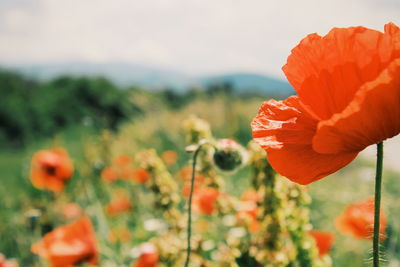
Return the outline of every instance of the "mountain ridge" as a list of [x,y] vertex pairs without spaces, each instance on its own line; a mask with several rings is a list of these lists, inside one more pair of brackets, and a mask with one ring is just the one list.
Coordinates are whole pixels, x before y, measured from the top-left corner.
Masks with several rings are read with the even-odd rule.
[[96,63],[92,63],[76,61],[71,62],[27,64],[13,64],[15,65],[0,64],[3,68],[18,72],[33,79],[42,80],[49,80],[62,75],[83,76],[104,76],[120,86],[124,87],[134,85],[144,87],[150,89],[162,89],[169,88],[182,92],[191,87],[207,87],[219,83],[229,83],[236,92],[255,92],[264,94],[291,95],[294,91],[289,83],[266,75],[248,72],[236,72],[221,74],[198,76],[193,76],[177,71],[137,64],[120,62]]

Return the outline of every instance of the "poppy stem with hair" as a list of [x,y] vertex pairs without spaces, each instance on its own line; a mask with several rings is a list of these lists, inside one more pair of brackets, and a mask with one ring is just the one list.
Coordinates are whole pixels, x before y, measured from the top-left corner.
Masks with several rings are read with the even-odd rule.
[[383,161],[383,142],[377,143],[377,156],[376,169],[375,192],[374,215],[374,223],[373,246],[373,267],[379,267],[379,252],[380,230],[380,216],[381,194],[382,181]]
[[195,171],[196,166],[197,158],[199,152],[200,152],[202,145],[199,145],[195,151],[193,156],[192,171],[191,183],[189,199],[188,204],[188,220],[187,241],[187,255],[185,263],[185,267],[188,267],[189,265],[191,249],[191,233],[192,213],[192,200],[194,188],[195,177],[196,169]]

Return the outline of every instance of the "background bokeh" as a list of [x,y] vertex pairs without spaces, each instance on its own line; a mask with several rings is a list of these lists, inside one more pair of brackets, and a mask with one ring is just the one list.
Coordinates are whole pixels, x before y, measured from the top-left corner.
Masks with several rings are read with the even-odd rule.
[[[29,178],[30,160],[35,151],[55,147],[67,148],[77,169],[73,178],[66,188],[69,198],[78,192],[79,180],[85,178],[85,166],[88,154],[104,145],[104,133],[111,135],[110,158],[123,153],[133,154],[144,149],[154,148],[159,154],[170,149],[178,153],[178,161],[169,171],[176,173],[189,162],[190,158],[185,149],[182,121],[193,114],[209,122],[216,138],[233,138],[245,146],[251,139],[250,123],[262,101],[271,98],[281,99],[295,92],[285,80],[281,70],[291,49],[307,34],[315,32],[325,34],[330,28],[361,25],[382,30],[385,23],[391,21],[399,25],[400,4],[397,0],[313,1],[227,1],[162,0],[140,1],[118,0],[55,1],[51,0],[1,0],[0,6],[0,252],[9,258],[16,258],[22,266],[42,266],[37,257],[30,252],[30,245],[39,238],[27,228],[27,213],[38,207],[55,204],[55,200],[48,194],[32,187]],[[367,241],[357,240],[341,234],[335,229],[334,220],[348,204],[371,197],[373,193],[375,147],[369,147],[357,160],[341,171],[311,185],[308,190],[313,200],[311,206],[311,221],[315,228],[335,232],[335,243],[331,253],[334,266],[364,266],[369,264],[371,243]],[[385,143],[385,160],[383,208],[388,220],[387,238],[383,243],[383,257],[387,265],[393,267],[400,266],[400,214],[398,196],[400,192],[399,174],[400,138],[395,138]],[[248,170],[224,176],[227,193],[238,197],[250,184]],[[135,238],[142,242],[148,235],[141,235],[144,226],[136,226],[133,218],[129,223]],[[89,204],[87,209],[104,209],[109,196],[100,197],[97,205]],[[118,247],[111,247],[111,253],[126,253]],[[112,222],[122,227],[126,219]],[[101,183],[100,178],[92,183]]]

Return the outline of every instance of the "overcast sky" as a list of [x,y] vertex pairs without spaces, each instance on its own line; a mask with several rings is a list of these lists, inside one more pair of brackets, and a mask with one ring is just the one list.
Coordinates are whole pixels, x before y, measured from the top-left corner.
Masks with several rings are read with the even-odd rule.
[[92,62],[122,61],[166,68],[197,75],[238,71],[255,72],[282,77],[281,67],[285,62],[290,50],[294,46],[306,35],[313,32],[324,34],[333,26],[342,27],[361,25],[382,30],[384,23],[391,21],[400,25],[400,0],[250,0],[60,0],[0,0],[0,63],[44,63],[82,60]]

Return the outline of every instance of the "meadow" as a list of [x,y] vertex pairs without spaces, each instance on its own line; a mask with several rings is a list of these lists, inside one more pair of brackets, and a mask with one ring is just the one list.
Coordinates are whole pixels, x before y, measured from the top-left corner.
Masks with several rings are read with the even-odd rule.
[[[84,215],[89,217],[95,229],[100,266],[182,266],[186,253],[187,188],[190,175],[193,153],[187,152],[187,146],[199,143],[199,135],[213,140],[232,139],[246,149],[250,159],[230,172],[223,171],[209,159],[210,147],[202,154],[196,179],[219,191],[218,199],[204,212],[201,207],[194,208],[192,266],[312,266],[309,261],[318,266],[367,266],[370,261],[370,242],[344,234],[335,227],[335,220],[349,204],[373,197],[374,185],[374,162],[360,158],[340,171],[306,187],[296,186],[283,177],[274,175],[275,186],[269,193],[268,184],[257,179],[254,155],[260,152],[248,144],[252,140],[250,123],[262,102],[272,96],[240,95],[223,89],[205,92],[197,91],[183,95],[166,92],[155,92],[136,89],[128,89],[114,97],[116,106],[123,97],[126,112],[119,123],[108,123],[113,112],[112,108],[102,114],[86,112],[89,119],[77,121],[78,114],[62,127],[49,126],[37,135],[29,134],[23,145],[15,145],[15,140],[4,138],[0,158],[1,182],[0,193],[0,251],[7,259],[14,259],[22,266],[47,266],[47,260],[32,252],[31,248],[43,235]],[[38,150],[62,148],[67,151],[74,165],[74,173],[61,193],[35,189],[30,180],[31,159]],[[384,266],[400,266],[400,221],[398,196],[400,192],[397,173],[386,169],[384,175],[383,210],[388,222],[381,251]],[[256,225],[247,217],[240,219],[242,196],[249,189],[264,191],[263,200],[256,202],[261,209],[255,216]],[[326,255],[318,256],[315,251],[315,241],[302,235],[313,229],[330,232],[335,236],[332,247]],[[144,244],[149,242],[157,253],[157,264],[139,265],[142,258]],[[297,224],[303,243],[299,247],[290,232],[290,223]],[[266,218],[273,213],[282,221],[275,230],[270,228]],[[74,112],[74,106],[65,105],[60,114]],[[49,115],[57,105],[45,110]],[[308,252],[310,260],[300,259]],[[268,211],[269,204],[277,210]],[[114,208],[109,204],[117,200]],[[44,115],[39,121],[49,119]],[[275,198],[277,202],[267,202]]]

